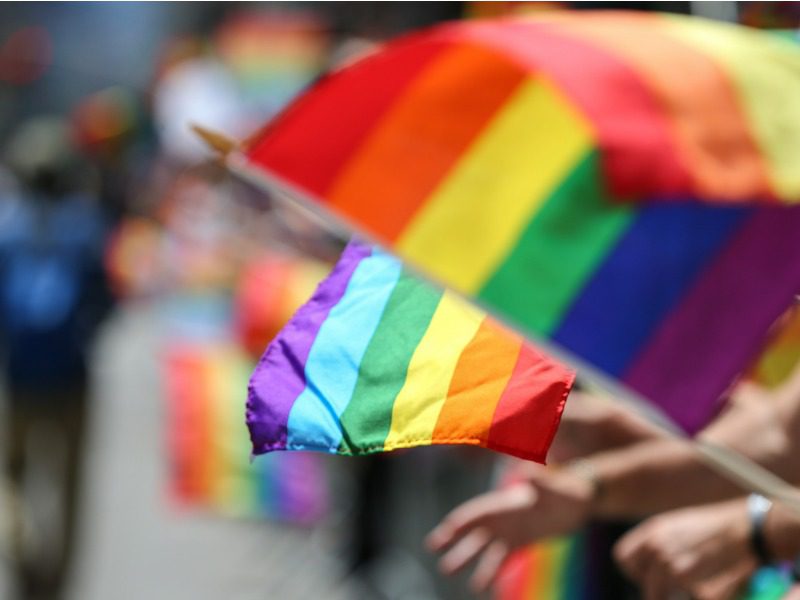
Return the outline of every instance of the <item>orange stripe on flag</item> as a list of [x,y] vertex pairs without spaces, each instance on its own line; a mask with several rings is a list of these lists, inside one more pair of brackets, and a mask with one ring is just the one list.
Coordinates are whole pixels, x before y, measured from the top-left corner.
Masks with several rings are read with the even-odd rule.
[[475,335],[461,354],[451,381],[447,398],[441,411],[431,441],[436,443],[440,440],[464,439],[468,435],[475,436],[475,432],[480,432],[480,437],[474,437],[475,441],[485,444],[488,439],[493,416],[498,402],[511,376],[522,343],[521,339],[486,317]]
[[334,206],[385,240],[393,241],[495,113],[503,105],[525,76],[523,70],[493,51],[472,45],[460,45],[447,51],[424,70],[377,125],[331,186],[328,196]]
[[202,437],[203,458],[198,462],[198,480],[202,490],[203,498],[206,502],[213,497],[213,493],[220,469],[219,464],[220,459],[218,452],[214,423],[216,418],[213,394],[213,374],[209,356],[204,353],[197,354],[196,375],[198,381],[202,382],[195,397],[189,400],[196,403],[197,417]]
[[591,40],[617,57],[638,73],[662,104],[678,149],[699,193],[714,199],[750,199],[755,196],[773,195],[767,169],[744,114],[729,75],[710,57],[669,34],[668,30],[646,26],[660,17],[646,15],[614,16],[597,15],[591,21],[572,18],[554,19],[553,24],[560,32],[574,35],[576,39]]

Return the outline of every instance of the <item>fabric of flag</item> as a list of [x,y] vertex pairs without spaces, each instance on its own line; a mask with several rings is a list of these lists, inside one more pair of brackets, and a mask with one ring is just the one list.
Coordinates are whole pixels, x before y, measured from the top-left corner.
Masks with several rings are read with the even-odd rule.
[[577,534],[573,536],[560,538],[531,545],[514,553],[503,566],[494,591],[494,600],[590,600],[593,590],[592,582],[586,571],[587,551],[585,547],[583,534]]
[[543,463],[575,375],[453,293],[436,288],[407,270],[399,260],[377,248],[355,241],[348,245],[334,270],[267,348],[250,381],[246,415],[255,454],[278,450],[310,450],[349,455],[357,455],[432,444],[459,444],[478,445]]
[[[575,535],[544,541],[519,550],[511,556],[503,567],[495,588],[493,598],[497,600],[597,600],[611,597],[588,568],[592,560],[592,549],[587,543],[587,531]],[[780,600],[788,590],[792,580],[789,565],[760,568],[751,578],[745,590],[738,596],[739,600]]]
[[326,515],[329,503],[326,473],[320,456],[304,453],[271,456],[253,463],[249,460],[250,446],[247,430],[242,421],[245,384],[254,365],[246,353],[230,344],[170,344],[164,357],[168,421],[171,495],[179,505],[206,508],[224,515],[243,517],[262,517],[298,524],[314,524]]
[[292,315],[312,294],[317,284],[329,273],[330,265],[310,259],[270,252],[252,261],[243,268],[234,291],[234,328],[238,342],[255,358],[259,358],[264,349],[288,321]]
[[257,9],[237,11],[224,19],[213,36],[215,50],[237,80],[248,114],[257,116],[271,115],[281,108],[316,77],[324,65],[330,52],[330,38],[326,23],[314,14],[275,7],[267,13]]
[[585,11],[508,19],[451,23],[407,36],[323,78],[247,144],[244,168],[266,171],[377,240],[433,278],[491,308],[520,329],[558,344],[653,401],[689,432],[697,431],[717,413],[724,392],[763,345],[769,327],[790,304],[800,285],[800,50],[790,41],[739,26],[680,16]]
[[773,328],[769,343],[758,359],[748,372],[748,378],[756,383],[768,388],[774,388],[784,383],[800,363],[800,305],[796,304],[780,318]]

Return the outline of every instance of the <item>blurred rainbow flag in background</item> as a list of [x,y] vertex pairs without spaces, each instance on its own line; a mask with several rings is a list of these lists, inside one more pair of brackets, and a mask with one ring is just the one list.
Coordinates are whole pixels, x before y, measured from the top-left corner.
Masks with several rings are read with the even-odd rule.
[[214,35],[215,48],[224,62],[229,66],[239,82],[248,105],[262,117],[273,115],[315,78],[324,67],[330,50],[331,38],[327,24],[316,13],[293,10],[283,10],[278,4],[267,10],[247,10],[235,13],[224,21]]
[[723,393],[762,348],[768,328],[791,303],[800,282],[800,184],[800,48],[793,42],[738,26],[676,16],[584,11],[525,18],[451,23],[403,37],[371,55],[326,76],[270,123],[230,165],[300,192],[317,207],[368,234],[439,281],[482,302],[525,331],[552,341],[660,406],[687,431],[697,431],[717,413]]
[[258,357],[300,306],[311,297],[317,285],[330,271],[330,265],[320,262],[277,253],[266,253],[245,266],[238,280],[234,297],[234,327],[237,339],[251,356]]
[[587,571],[588,552],[585,546],[584,533],[539,543],[517,552],[511,556],[504,566],[496,584],[494,596],[495,600],[587,600],[592,597],[591,590],[594,583]]
[[[496,585],[493,598],[497,600],[589,600],[603,596],[599,591],[598,582],[593,580],[591,572],[587,570],[592,559],[591,550],[587,543],[587,532],[582,532],[572,536],[545,541],[516,552],[504,566]],[[740,600],[780,600],[791,585],[791,576],[788,566],[760,568],[752,577],[747,590],[740,596]]]
[[748,377],[754,382],[769,388],[775,388],[785,381],[800,362],[800,303],[795,303],[776,324],[773,328],[770,341],[763,353],[748,372]]
[[205,506],[226,515],[244,517],[264,517],[300,524],[312,524],[324,516],[328,505],[326,473],[320,457],[303,453],[271,457],[251,463],[249,440],[243,417],[245,385],[253,366],[252,359],[235,346],[220,344],[201,345],[194,343],[167,347],[165,359],[165,370],[168,410],[172,496],[180,503],[193,506]]
[[255,462],[250,460],[251,447],[244,419],[247,380],[262,349],[326,274],[329,266],[314,260],[272,251],[265,251],[253,256],[242,265],[225,264],[233,290],[222,288],[218,281],[206,288],[178,289],[163,308],[164,327],[163,372],[166,403],[170,494],[181,506],[206,508],[223,515],[254,518],[260,517],[309,526],[324,517],[329,507],[329,492],[324,457],[303,453],[270,456]]

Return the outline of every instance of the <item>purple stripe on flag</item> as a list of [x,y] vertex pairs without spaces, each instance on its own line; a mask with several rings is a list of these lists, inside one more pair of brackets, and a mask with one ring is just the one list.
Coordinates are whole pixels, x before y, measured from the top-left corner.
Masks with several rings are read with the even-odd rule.
[[[309,353],[321,326],[331,310],[341,299],[358,264],[372,253],[372,248],[368,245],[351,241],[345,249],[340,260],[329,277],[320,284],[310,301],[300,308],[281,332],[269,345],[254,371],[249,383],[246,416],[254,454],[262,454],[271,450],[284,449],[286,445],[288,416],[295,401],[306,386],[305,367]],[[264,374],[268,369],[271,373],[268,379]]]
[[623,379],[626,383],[658,405],[689,433],[695,433],[713,418],[721,405],[721,398],[738,373],[753,360],[763,345],[768,328],[792,303],[794,295],[800,291],[800,207],[765,207],[756,211],[708,267],[682,301],[663,323]]

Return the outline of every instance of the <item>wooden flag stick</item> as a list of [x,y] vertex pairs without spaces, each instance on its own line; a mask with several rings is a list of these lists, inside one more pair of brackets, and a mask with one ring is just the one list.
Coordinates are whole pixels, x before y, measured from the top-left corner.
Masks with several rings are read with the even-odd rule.
[[196,124],[191,124],[190,127],[195,134],[207,145],[209,149],[216,153],[223,159],[233,152],[239,149],[239,143],[221,133],[217,132]]
[[771,472],[730,449],[704,440],[700,436],[692,441],[692,445],[703,462],[747,490],[759,493],[781,503],[791,510],[796,516],[800,518],[800,490],[793,487]]

